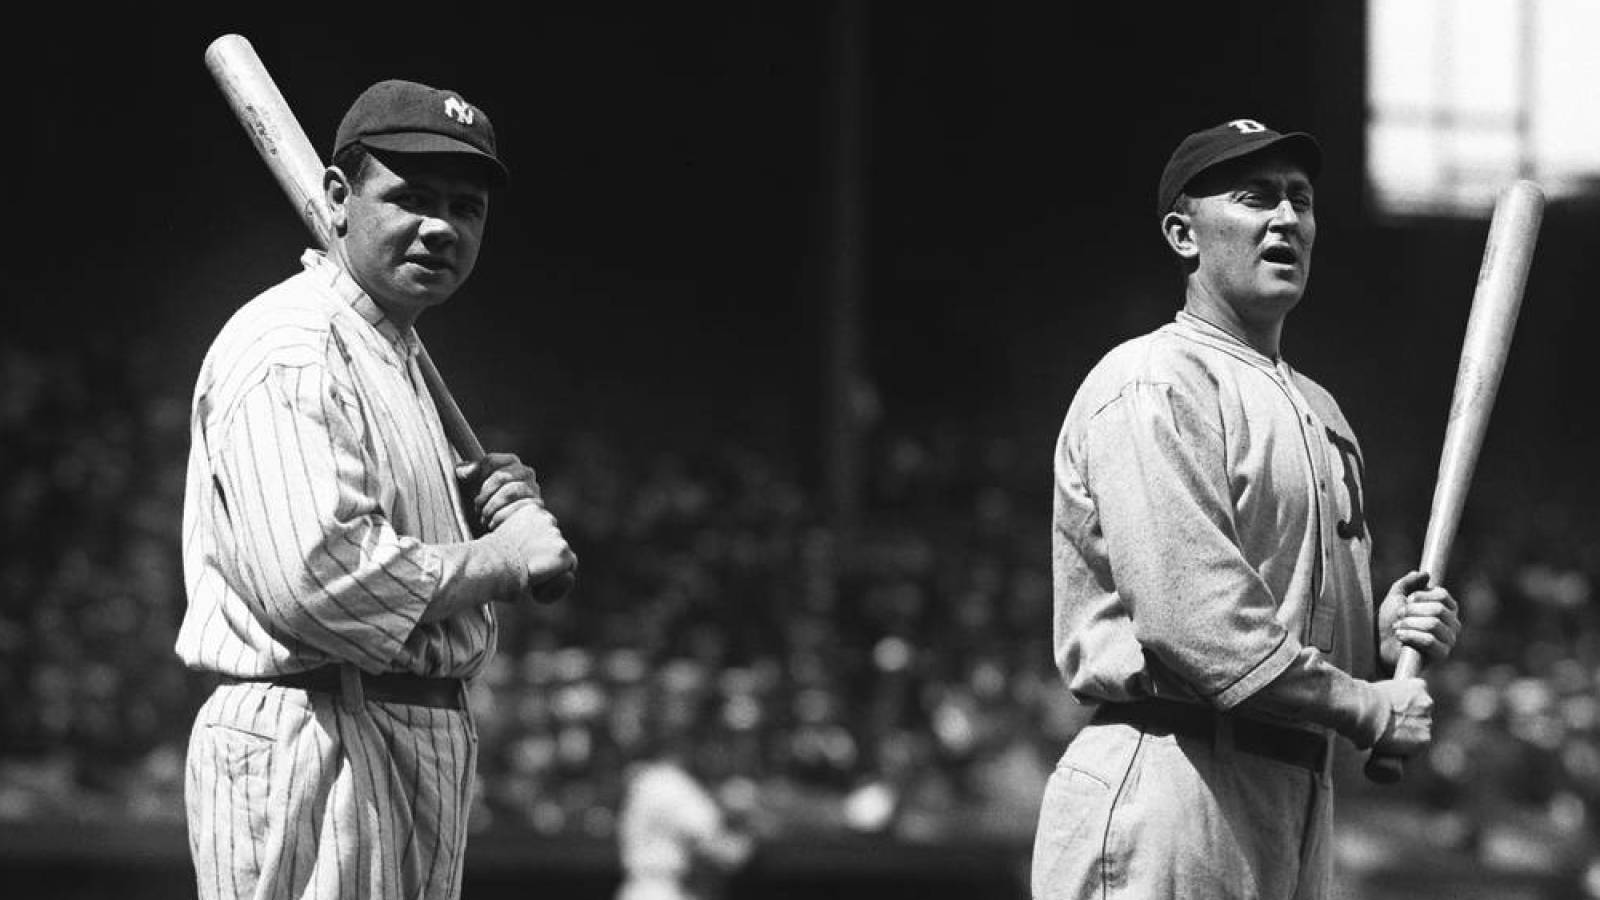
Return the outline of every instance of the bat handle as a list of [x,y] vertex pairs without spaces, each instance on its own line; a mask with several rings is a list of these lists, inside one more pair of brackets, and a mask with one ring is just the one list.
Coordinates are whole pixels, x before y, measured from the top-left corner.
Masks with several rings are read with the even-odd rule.
[[[425,347],[420,347],[418,357],[419,369],[438,410],[447,438],[465,462],[481,461],[486,455],[485,449],[452,395]],[[570,572],[564,572],[532,588],[533,598],[542,603],[550,603],[565,598],[576,585],[576,577]]]
[[[1363,769],[1365,776],[1371,781],[1381,784],[1392,784],[1401,780],[1405,770],[1405,756],[1374,750],[1370,755]],[[1401,646],[1394,676],[1397,679],[1415,678],[1421,673],[1422,657],[1416,650],[1408,646]]]
[[420,347],[417,362],[425,383],[438,411],[448,440],[465,462],[476,462],[485,458],[485,449],[451,393],[425,347]]

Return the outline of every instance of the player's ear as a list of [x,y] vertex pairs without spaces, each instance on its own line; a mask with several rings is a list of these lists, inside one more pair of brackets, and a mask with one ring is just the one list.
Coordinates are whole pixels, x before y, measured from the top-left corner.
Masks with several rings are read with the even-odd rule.
[[335,233],[341,234],[345,231],[347,224],[346,202],[352,192],[348,177],[340,167],[329,165],[325,171],[323,179],[324,196]]
[[1185,260],[1191,260],[1197,257],[1199,251],[1194,239],[1191,215],[1175,210],[1163,217],[1161,224],[1164,238],[1175,253]]

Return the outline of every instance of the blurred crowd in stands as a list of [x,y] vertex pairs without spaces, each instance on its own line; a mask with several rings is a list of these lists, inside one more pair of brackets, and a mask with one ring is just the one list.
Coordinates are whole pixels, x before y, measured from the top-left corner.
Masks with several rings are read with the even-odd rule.
[[[786,454],[713,439],[645,450],[616,434],[573,433],[539,444],[536,459],[548,501],[582,560],[580,588],[563,604],[505,609],[501,653],[472,690],[482,741],[477,828],[514,827],[610,840],[626,771],[662,726],[692,729],[701,771],[735,814],[763,818],[774,834],[877,832],[916,841],[1029,840],[1044,779],[1083,715],[1058,686],[1050,655],[1049,443],[947,422],[871,434],[860,516],[844,528],[830,521]],[[208,687],[171,653],[184,599],[178,547],[189,390],[153,344],[105,341],[66,355],[0,344],[0,513],[5,525],[0,595],[0,822],[75,817],[181,822],[182,755],[192,714]],[[1433,841],[1495,865],[1586,865],[1600,840],[1600,531],[1584,491],[1544,498],[1496,497],[1488,478],[1463,528],[1452,586],[1465,609],[1466,634],[1454,658],[1429,674],[1440,706],[1435,745],[1398,788],[1372,788],[1342,769],[1350,803],[1378,790],[1428,812]],[[1415,545],[1379,534],[1377,584],[1414,565]]]

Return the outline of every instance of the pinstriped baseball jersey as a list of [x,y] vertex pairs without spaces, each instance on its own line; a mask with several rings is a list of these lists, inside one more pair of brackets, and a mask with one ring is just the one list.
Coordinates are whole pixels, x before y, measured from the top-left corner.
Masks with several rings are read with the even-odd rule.
[[429,676],[468,677],[480,670],[494,651],[497,624],[490,604],[436,623],[417,625],[440,576],[440,563],[428,545],[470,538],[453,471],[453,457],[416,363],[416,334],[397,329],[342,269],[315,251],[306,251],[303,271],[242,307],[221,331],[203,363],[194,397],[182,547],[189,601],[175,649],[189,667],[245,678],[349,661],[368,672],[403,671]]
[[[244,305],[221,331],[202,365],[193,403],[183,549],[189,602],[175,649],[190,667],[243,678],[294,672],[331,664],[436,677],[470,678],[495,652],[496,620],[488,603],[433,624],[417,624],[442,576],[437,546],[469,539],[451,453],[417,366],[415,334],[396,327],[339,266],[309,250],[302,271]],[[257,682],[222,684],[200,709],[190,735],[185,796],[192,855],[201,898],[381,899],[458,897],[477,750],[476,729],[468,711],[372,701],[347,703],[341,696]]]
[[1085,379],[1064,421],[1057,449],[1054,535],[1056,660],[1071,690],[1086,700],[1128,701],[1154,695],[1193,700],[1225,710],[1244,703],[1263,715],[1288,714],[1290,709],[1252,706],[1252,698],[1271,681],[1283,698],[1319,698],[1292,711],[1294,721],[1336,729],[1364,746],[1375,741],[1384,719],[1371,685],[1351,677],[1373,676],[1376,642],[1358,444],[1333,398],[1308,379],[1186,311],[1175,322],[1113,350]]

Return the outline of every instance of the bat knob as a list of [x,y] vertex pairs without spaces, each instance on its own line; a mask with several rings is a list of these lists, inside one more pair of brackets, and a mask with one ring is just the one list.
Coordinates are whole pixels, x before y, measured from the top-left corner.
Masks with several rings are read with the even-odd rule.
[[542,604],[554,603],[563,599],[569,595],[576,585],[576,577],[570,572],[563,573],[532,587],[530,592],[534,600]]
[[1369,758],[1364,767],[1364,774],[1370,781],[1380,784],[1393,784],[1399,782],[1403,777],[1405,769],[1405,761],[1404,757],[1383,753],[1374,752]]

